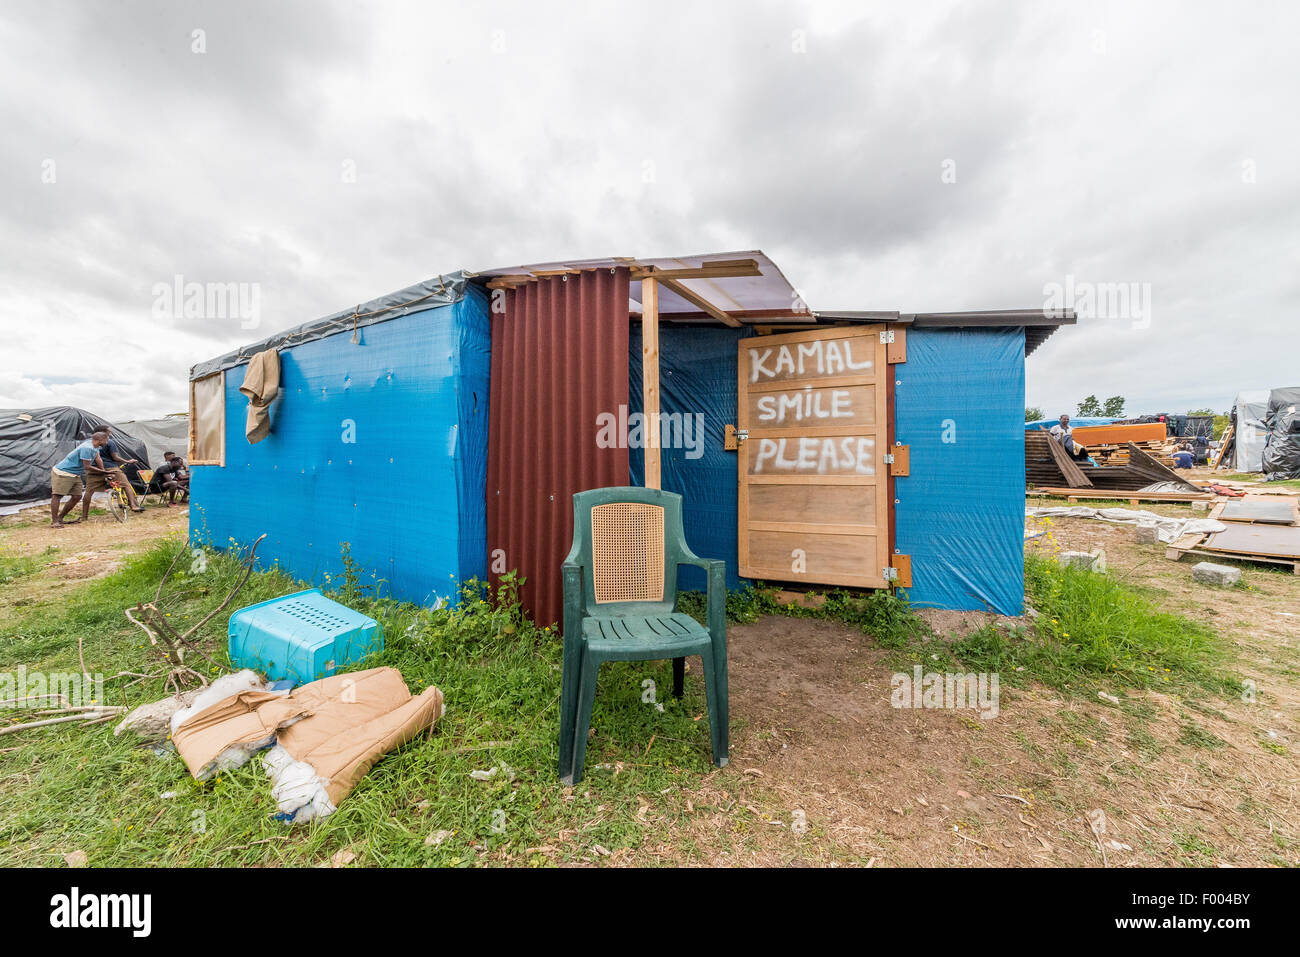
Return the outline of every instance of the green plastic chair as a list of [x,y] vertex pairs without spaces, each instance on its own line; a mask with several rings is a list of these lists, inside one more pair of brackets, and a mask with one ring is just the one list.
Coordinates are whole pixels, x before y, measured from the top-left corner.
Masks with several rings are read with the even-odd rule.
[[[728,694],[726,657],[725,562],[698,558],[684,542],[680,494],[637,487],[614,487],[575,493],[573,546],[562,567],[564,596],[563,653],[559,771],[562,783],[570,785],[581,780],[600,663],[617,660],[674,660],[674,695],[681,697],[686,655],[702,656],[714,762],[720,768],[728,763]],[[678,565],[701,566],[707,573],[707,629],[676,607]]]

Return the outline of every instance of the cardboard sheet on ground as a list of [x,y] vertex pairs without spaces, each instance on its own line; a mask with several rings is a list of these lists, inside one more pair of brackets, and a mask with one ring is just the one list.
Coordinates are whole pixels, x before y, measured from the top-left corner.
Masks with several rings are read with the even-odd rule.
[[[215,766],[232,767],[247,760],[253,752],[275,744],[274,761],[268,761],[281,811],[291,817],[300,806],[315,805],[315,817],[330,813],[382,756],[431,726],[443,713],[443,695],[435,686],[412,697],[399,671],[391,668],[377,668],[325,678],[302,686],[286,694],[250,688],[221,699],[182,721],[173,732],[173,742],[192,775],[201,779]],[[286,773],[297,773],[309,786],[302,792],[300,804],[280,799]]]

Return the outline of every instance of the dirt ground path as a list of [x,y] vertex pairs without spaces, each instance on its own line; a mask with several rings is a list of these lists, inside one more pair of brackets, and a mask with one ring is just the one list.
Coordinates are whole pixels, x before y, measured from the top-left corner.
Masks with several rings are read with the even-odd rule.
[[[1106,549],[1111,572],[1147,590],[1162,607],[1210,622],[1236,648],[1236,672],[1255,683],[1255,701],[1116,691],[1120,704],[1038,688],[1000,688],[999,714],[985,721],[976,712],[893,708],[890,678],[901,666],[896,657],[856,630],[838,622],[772,616],[729,628],[732,762],[694,788],[664,799],[674,807],[667,839],[645,843],[617,863],[748,865],[1001,866],[1300,865],[1300,577],[1243,563],[1247,589],[1214,590],[1191,581],[1191,562],[1168,561],[1163,546],[1136,545],[1132,528],[1083,519],[1055,520],[1052,542],[1041,540],[1029,548]],[[34,518],[0,527],[0,547],[41,560],[44,568],[7,586],[0,607],[0,625],[9,605],[58,601],[63,588],[106,573],[162,536],[184,534],[185,510],[154,508],[119,525],[104,515],[57,532]],[[967,633],[991,620],[981,613],[924,613],[942,634]],[[1104,813],[1105,832],[1095,836],[1088,815]],[[1013,627],[1020,620],[991,619]]]
[[[1162,546],[1136,545],[1133,528],[1080,519],[1055,522],[1054,542],[1066,549],[1106,548],[1112,572],[1148,589],[1161,607],[1210,622],[1237,650],[1236,673],[1254,682],[1255,701],[1119,691],[1120,704],[1040,689],[1002,689],[998,716],[984,721],[973,711],[911,710],[892,707],[890,678],[899,663],[858,631],[836,622],[773,617],[729,628],[733,757],[730,767],[712,774],[690,803],[719,809],[685,818],[698,861],[719,864],[816,864],[1031,866],[1300,866],[1300,577],[1243,564],[1249,589],[1214,590],[1191,581],[1191,561],[1170,562]],[[930,620],[941,633],[965,633],[991,619],[980,613],[941,613]]]
[[120,567],[128,555],[147,549],[164,536],[184,537],[188,527],[188,508],[181,506],[170,508],[154,505],[120,523],[101,510],[93,510],[89,520],[57,529],[50,528],[48,509],[29,509],[0,520],[0,547],[13,556],[33,559],[42,566],[41,573],[20,578],[4,589],[0,604],[0,621],[5,607],[56,600],[63,586],[108,574]]

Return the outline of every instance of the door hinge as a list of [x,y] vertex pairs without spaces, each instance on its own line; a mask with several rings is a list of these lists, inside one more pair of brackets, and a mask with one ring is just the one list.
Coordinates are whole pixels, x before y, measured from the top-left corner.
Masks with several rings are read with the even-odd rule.
[[886,356],[887,363],[894,364],[905,363],[907,359],[907,336],[905,328],[887,330],[888,340],[883,333],[881,342],[887,345]]
[[910,472],[910,445],[894,445],[892,453],[885,456],[885,460],[890,466],[889,475],[894,476],[908,476]]
[[737,450],[740,442],[745,441],[748,437],[748,430],[738,429],[732,424],[724,424],[724,450]]
[[910,588],[912,584],[911,563],[910,555],[896,554],[891,557],[891,564],[889,580],[893,582],[896,587]]
[[895,582],[898,578],[898,570],[892,567],[885,567],[882,571],[882,576],[885,581],[890,582]]
[[879,340],[881,344],[891,344],[895,342],[895,333],[893,329],[879,332]]
[[890,453],[887,453],[882,456],[884,464],[894,464],[894,455]]

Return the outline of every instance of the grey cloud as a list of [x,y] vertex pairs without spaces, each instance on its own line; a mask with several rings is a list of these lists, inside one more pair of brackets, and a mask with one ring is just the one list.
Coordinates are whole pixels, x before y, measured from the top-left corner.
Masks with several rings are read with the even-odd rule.
[[[634,24],[607,4],[574,2],[560,14],[535,4],[468,5],[184,2],[16,3],[0,12],[0,267],[0,400],[20,405],[63,395],[115,415],[152,415],[184,407],[186,369],[199,359],[443,271],[570,257],[765,248],[815,308],[973,309],[1036,306],[1052,280],[1151,283],[1152,327],[1088,318],[1056,335],[1028,362],[1029,402],[1067,408],[1087,393],[1128,395],[1132,411],[1224,404],[1238,388],[1293,384],[1294,364],[1276,344],[1292,332],[1300,247],[1293,39],[1300,15],[1281,1],[1240,9],[1206,3],[1098,3],[1083,7],[926,2],[903,5],[666,2]],[[177,275],[196,281],[258,283],[263,324],[154,318],[152,287]],[[191,53],[191,30],[206,30],[207,53]],[[41,183],[44,160],[57,161],[58,183]],[[943,160],[955,160],[957,183],[940,182]],[[1256,182],[1242,182],[1245,162],[1255,163]]]

